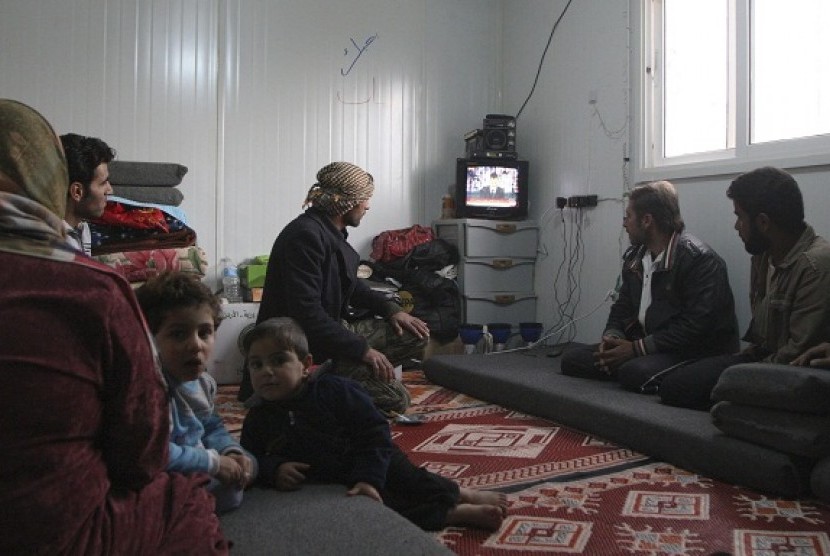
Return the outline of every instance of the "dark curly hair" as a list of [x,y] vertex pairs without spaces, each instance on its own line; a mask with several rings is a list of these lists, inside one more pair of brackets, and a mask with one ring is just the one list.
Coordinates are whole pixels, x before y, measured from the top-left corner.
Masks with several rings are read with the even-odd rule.
[[112,162],[117,153],[103,141],[97,138],[78,135],[73,133],[60,136],[66,158],[69,177],[69,183],[77,182],[81,183],[86,193],[91,183],[96,169],[100,164]]
[[171,311],[185,307],[195,307],[206,304],[211,308],[215,328],[221,323],[221,306],[218,298],[196,275],[175,271],[168,271],[151,278],[135,291],[139,303],[152,333],[156,334]]
[[799,233],[805,228],[804,217],[804,206],[802,194],[796,181],[789,173],[775,167],[765,166],[740,175],[732,181],[726,192],[728,198],[732,200],[753,219],[763,212],[778,226],[785,231],[791,233]]

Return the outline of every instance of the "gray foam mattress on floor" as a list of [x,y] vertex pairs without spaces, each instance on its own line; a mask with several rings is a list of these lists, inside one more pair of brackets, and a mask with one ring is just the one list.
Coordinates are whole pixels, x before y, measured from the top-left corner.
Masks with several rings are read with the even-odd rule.
[[309,484],[297,491],[285,492],[255,487],[245,492],[242,504],[238,509],[222,515],[220,519],[225,536],[233,542],[232,554],[257,555],[317,556],[366,555],[436,556],[454,554],[429,533],[424,531],[391,509],[365,496],[347,496],[345,486]]
[[544,418],[594,435],[649,456],[710,478],[782,496],[797,497],[808,493],[811,462],[722,434],[712,423],[710,413],[662,405],[657,397],[624,391],[615,383],[568,377],[560,374],[560,357],[548,357],[543,349],[499,354],[441,355],[423,361],[424,374],[431,382],[482,400]]

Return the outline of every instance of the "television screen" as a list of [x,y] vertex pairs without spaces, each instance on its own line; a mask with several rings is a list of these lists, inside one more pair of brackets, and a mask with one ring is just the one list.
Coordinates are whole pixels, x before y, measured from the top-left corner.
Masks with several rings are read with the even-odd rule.
[[460,157],[457,161],[456,186],[456,213],[459,218],[518,219],[526,218],[528,213],[528,162],[516,160],[466,159]]
[[484,207],[488,206],[505,207],[517,207],[519,184],[519,169],[515,167],[491,166],[481,165],[483,166],[468,166],[466,173],[466,205]]

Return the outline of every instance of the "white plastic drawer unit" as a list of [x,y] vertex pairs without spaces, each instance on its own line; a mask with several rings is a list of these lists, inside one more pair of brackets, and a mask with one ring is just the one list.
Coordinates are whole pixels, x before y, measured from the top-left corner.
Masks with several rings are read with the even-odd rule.
[[474,223],[468,222],[466,234],[465,257],[507,257],[535,259],[537,252],[537,227],[533,224],[522,222],[505,222],[484,221]]
[[536,322],[536,297],[533,293],[515,292],[506,292],[500,293],[485,292],[481,293],[469,293],[464,295],[465,314],[467,323],[484,324],[496,322],[505,322],[510,324],[514,330],[518,330],[519,322]]
[[456,245],[462,258],[469,257],[502,257],[535,259],[537,254],[537,241],[538,225],[533,221],[498,221],[474,219],[455,219],[438,221],[435,226],[438,237]]
[[532,293],[534,289],[534,271],[535,261],[531,259],[516,259],[508,257],[495,258],[467,259],[460,264],[459,280],[463,291],[480,292],[486,291],[497,292],[503,292],[520,291]]
[[477,219],[442,219],[432,223],[438,237],[456,246],[459,250],[458,281],[463,302],[464,320],[469,323],[484,324],[499,322],[509,322],[516,331],[520,322],[537,322],[535,286],[534,282],[539,230],[537,222],[531,220],[513,221],[504,221]]

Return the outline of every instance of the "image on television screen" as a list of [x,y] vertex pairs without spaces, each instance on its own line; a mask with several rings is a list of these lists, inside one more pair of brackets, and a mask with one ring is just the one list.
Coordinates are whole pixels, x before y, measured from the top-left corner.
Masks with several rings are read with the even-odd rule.
[[511,208],[517,206],[519,170],[515,168],[494,166],[471,166],[467,168],[466,193],[466,202],[467,206],[490,207],[504,207]]

